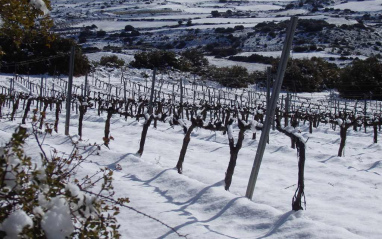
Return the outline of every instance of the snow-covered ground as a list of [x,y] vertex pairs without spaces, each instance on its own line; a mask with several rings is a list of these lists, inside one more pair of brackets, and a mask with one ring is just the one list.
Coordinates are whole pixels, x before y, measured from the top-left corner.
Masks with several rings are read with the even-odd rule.
[[206,57],[211,65],[214,65],[218,67],[224,67],[239,66],[247,68],[248,72],[260,71],[264,71],[270,65],[257,63],[250,63],[233,61],[222,58],[216,58],[212,56],[208,56]]
[[[79,175],[90,174],[105,166],[115,170],[114,177],[115,197],[130,197],[129,206],[163,221],[188,238],[379,238],[382,233],[382,211],[380,204],[382,197],[382,162],[380,158],[381,143],[373,143],[372,130],[355,132],[349,130],[344,157],[336,157],[340,139],[338,127],[335,132],[329,125],[322,124],[309,135],[307,125],[301,125],[300,129],[304,138],[309,138],[306,151],[305,180],[306,210],[295,212],[291,210],[291,203],[297,182],[297,151],[290,148],[290,139],[276,131],[271,132],[252,201],[244,197],[259,138],[251,140],[252,132],[247,132],[238,159],[230,191],[224,191],[224,176],[229,160],[228,136],[200,129],[194,130],[186,155],[183,174],[178,174],[174,168],[177,162],[184,134],[179,125],[172,128],[169,124],[159,122],[157,129],[150,127],[147,136],[145,150],[141,158],[136,156],[143,122],[124,118],[114,115],[111,122],[111,134],[114,139],[110,144],[110,148],[102,147],[100,154],[90,157],[78,171]],[[118,217],[121,227],[122,238],[179,238],[174,232],[157,222],[125,208],[121,208],[121,213]],[[102,143],[106,114],[98,116],[95,110],[89,110],[84,117],[83,141],[79,144]],[[43,146],[48,151],[55,147],[59,152],[68,152],[71,148],[70,140],[64,135],[63,110],[58,132],[46,138]],[[19,119],[12,122],[7,119],[0,119],[0,144],[5,144],[19,123]],[[70,135],[77,139],[78,115],[72,112],[70,128]],[[39,153],[31,139],[27,144],[27,153],[37,157]],[[50,111],[47,116],[48,122],[53,122],[54,116]],[[0,85],[7,85],[8,81],[2,76]],[[117,83],[121,80],[117,77],[113,77],[110,82]],[[16,83],[16,90],[25,90],[22,86]],[[236,140],[238,130],[234,127],[234,136]],[[118,170],[117,163],[123,168]],[[4,107],[3,114],[8,110]]]
[[101,52],[97,53],[89,53],[85,55],[88,57],[89,61],[92,61],[99,62],[102,57],[105,56],[110,56],[115,55],[119,58],[124,60],[125,62],[125,64],[129,64],[130,62],[134,60],[134,54],[123,54],[107,52]]
[[[326,58],[332,58],[330,57],[336,58],[340,58],[341,56],[323,51],[319,52],[314,52],[298,53],[291,51],[290,56],[292,58],[300,59],[304,58],[308,58],[309,59],[313,57]],[[281,57],[281,51],[273,51],[271,52],[246,52],[238,53],[237,56],[249,56],[253,54],[263,55],[264,56],[273,57],[278,58],[276,57]],[[353,58],[357,57],[361,59],[366,59],[366,57],[365,56],[361,56],[351,55],[347,57],[353,57]]]
[[105,21],[90,21],[82,22],[78,24],[74,25],[74,27],[91,26],[89,25],[95,24],[100,30],[109,31],[123,30],[124,29],[126,25],[131,25],[136,28],[159,28],[165,26],[178,25],[178,21],[159,21],[155,22],[151,21],[109,21],[103,20]]
[[345,2],[334,6],[333,7],[333,8],[342,10],[347,9],[354,11],[367,12],[381,11],[382,9],[382,0],[367,0],[365,1],[343,1]]
[[[92,155],[78,170],[78,176],[90,175],[105,166],[115,171],[114,176],[115,197],[130,197],[129,206],[160,220],[188,238],[376,238],[382,238],[382,210],[380,206],[382,199],[382,175],[381,143],[374,143],[372,130],[354,132],[349,128],[344,157],[336,157],[340,141],[339,129],[334,130],[328,125],[322,124],[310,134],[306,125],[301,122],[300,129],[303,137],[308,139],[306,152],[305,179],[306,210],[295,212],[291,210],[291,202],[296,189],[298,162],[296,150],[290,148],[290,139],[277,131],[271,131],[253,198],[249,200],[245,196],[247,186],[261,132],[257,136],[256,140],[251,140],[252,132],[246,132],[244,143],[239,155],[230,191],[224,191],[224,178],[230,156],[227,136],[197,128],[192,133],[181,176],[174,168],[177,162],[184,135],[180,126],[171,127],[168,123],[159,122],[157,128],[149,127],[144,153],[141,157],[137,156],[143,120],[127,119],[114,115],[111,122],[111,134],[114,138],[108,148],[103,146],[100,155]],[[291,0],[250,0],[241,5],[232,1],[223,4],[218,1],[186,0],[154,1],[149,4],[131,1],[111,2],[83,0],[52,0],[54,7],[52,15],[70,26],[78,27],[95,24],[99,30],[112,31],[122,30],[128,24],[146,32],[169,31],[164,27],[177,25],[179,19],[192,18],[193,27],[180,26],[176,30],[193,29],[203,29],[243,25],[247,28],[256,26],[259,22],[287,20],[289,15],[304,14],[299,19],[323,19],[329,23],[338,25],[358,23],[355,19],[344,16],[313,14],[304,8],[283,10],[286,4],[296,2]],[[156,221],[125,208],[121,207],[121,212],[118,216],[122,238],[179,238],[173,231]],[[106,113],[99,115],[91,108],[84,117],[82,145],[103,142]],[[60,116],[59,132],[45,138],[43,147],[48,151],[54,148],[61,152],[69,152],[72,147],[64,133],[64,109]],[[332,9],[348,9],[362,13],[382,11],[382,0],[333,2]],[[0,147],[7,142],[18,125],[23,112],[20,105],[15,121],[11,122],[7,117],[0,118]],[[267,65],[243,63],[209,57],[210,64],[220,66],[242,65],[249,70],[264,70]],[[248,12],[255,15],[251,17],[211,18],[211,12],[216,10],[224,14],[227,10]],[[313,57],[336,58],[340,56],[324,52],[309,53],[292,53],[290,57],[297,58]],[[70,130],[72,138],[77,140],[78,115],[72,112]],[[30,156],[37,158],[39,151],[31,138],[27,143],[26,150]],[[315,94],[302,93],[298,96],[325,99],[329,97],[328,91]],[[127,76],[133,82],[144,84],[140,70]],[[119,75],[104,72],[104,82],[110,74],[112,84],[121,86]],[[280,51],[268,52],[245,52],[238,55],[258,54],[277,57],[281,55]],[[8,87],[12,76],[0,75],[0,85]],[[93,61],[99,61],[100,57],[112,53],[91,53],[87,56]],[[133,60],[132,51],[125,54],[115,54],[127,62]],[[46,121],[53,123],[54,115],[49,110]],[[15,89],[19,91],[29,91],[16,82]],[[74,79],[78,86],[84,82],[84,77]],[[109,43],[104,40],[94,44],[101,47]],[[1,114],[6,115],[10,110],[4,105]],[[81,17],[66,23],[65,17]],[[239,130],[234,126],[234,138]],[[63,89],[56,84],[56,90]],[[380,140],[382,132],[377,132]],[[208,83],[211,87],[217,83]]]
[[[105,20],[94,20],[82,21],[79,23],[73,25],[73,27],[77,27],[90,26],[94,24],[98,27],[99,30],[109,31],[113,31],[122,30],[127,25],[131,25],[136,28],[154,28],[153,32],[154,31],[162,30],[164,29],[154,29],[157,28],[161,28],[167,26],[174,26],[178,25],[178,19],[188,19],[193,15],[174,15],[170,17],[164,16],[154,18],[150,17],[145,17],[148,18],[154,19],[157,21],[145,21],[143,17],[141,21],[128,21],[130,20],[121,21],[113,20],[115,21]],[[284,21],[289,19],[289,17],[280,17],[258,18],[207,18],[203,17],[205,18],[195,19],[192,20],[193,25],[185,27],[178,27],[177,30],[188,29],[204,29],[222,27],[233,27],[240,24],[246,27],[255,27],[258,23],[267,22],[277,22]],[[322,19],[326,21],[331,24],[342,25],[342,24],[351,25],[358,22],[354,20],[348,20],[344,18],[339,18],[329,17],[322,15],[318,15],[316,16],[305,16],[300,19]],[[166,19],[166,21],[162,21],[161,19]],[[169,21],[172,17],[173,21]],[[207,24],[209,25],[202,25]]]

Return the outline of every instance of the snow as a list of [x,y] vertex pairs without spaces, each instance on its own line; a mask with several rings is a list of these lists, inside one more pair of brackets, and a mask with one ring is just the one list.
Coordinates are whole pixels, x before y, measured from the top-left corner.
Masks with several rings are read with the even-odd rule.
[[[298,59],[302,59],[307,58],[309,59],[313,57],[325,58],[329,58],[331,57],[336,58],[340,58],[340,56],[335,54],[329,53],[324,51],[316,52],[308,52],[298,53],[291,51],[290,56],[291,58]],[[269,52],[246,52],[238,53],[237,56],[249,56],[253,54],[256,54],[271,57],[278,58],[276,57],[281,57],[281,51],[273,51]],[[365,58],[367,57],[363,56],[350,55],[349,57],[357,57],[361,59],[367,59]]]
[[90,25],[95,24],[98,28],[100,30],[109,31],[113,31],[120,30],[124,29],[126,25],[131,25],[136,28],[159,28],[165,26],[174,25],[178,25],[177,21],[156,21],[158,22],[152,21],[111,21],[105,20],[103,21],[98,20],[94,21],[85,21],[75,25],[72,27],[81,27],[85,25]]
[[[282,16],[284,17],[267,17],[245,18],[207,18],[197,19],[193,20],[193,23],[206,24],[204,23],[211,24],[229,24],[227,23],[234,24],[251,24],[254,26],[262,22],[279,22],[284,21],[289,19],[289,17]],[[330,17],[322,15],[314,15],[310,16],[302,16],[299,18],[304,19],[321,19],[326,21],[331,24],[341,25],[343,24],[350,25],[358,23],[356,22],[358,21],[344,18],[340,18]]]
[[124,54],[118,53],[102,52],[98,52],[96,53],[87,53],[86,56],[88,57],[89,61],[92,61],[99,62],[100,60],[103,56],[110,56],[115,55],[119,58],[124,60],[125,62],[125,64],[127,64],[134,60],[134,53]]
[[30,0],[29,3],[36,8],[40,10],[45,14],[47,14],[49,11],[46,6],[44,1],[40,0]]
[[177,15],[179,14],[171,15],[167,15],[151,16],[147,17],[131,18],[129,19],[150,19],[161,20],[174,19],[178,20],[179,19],[188,19],[201,18],[205,18],[209,16],[210,16],[210,12],[209,14],[185,14]]
[[232,8],[210,8],[204,7],[206,8],[192,7],[188,7],[190,8],[185,8],[183,11],[187,13],[194,13],[198,14],[205,13],[209,13],[210,15],[211,11],[216,11],[216,10],[220,12],[226,12],[228,10],[232,10]]
[[335,9],[341,9],[339,10],[349,9],[353,11],[366,12],[374,12],[381,11],[382,9],[382,0],[367,0],[365,1],[351,1],[332,6]]
[[[78,169],[78,178],[93,174],[101,168],[106,167],[114,170],[115,197],[130,197],[129,206],[158,219],[169,225],[188,238],[365,238],[380,238],[382,221],[380,203],[382,199],[382,163],[380,159],[381,143],[372,143],[373,135],[371,130],[355,132],[349,129],[345,148],[346,157],[336,157],[340,140],[339,127],[335,130],[323,123],[309,135],[309,124],[287,129],[306,142],[305,190],[307,206],[305,211],[291,212],[291,199],[296,189],[297,177],[297,151],[290,148],[290,138],[276,131],[271,131],[254,194],[254,199],[250,200],[244,197],[259,140],[252,140],[252,132],[257,132],[255,127],[263,125],[251,120],[251,130],[246,131],[243,146],[240,151],[230,191],[224,191],[224,178],[229,160],[228,138],[236,139],[239,131],[236,121],[228,129],[228,135],[196,128],[192,133],[181,176],[174,168],[178,159],[184,136],[182,125],[191,125],[188,120],[179,120],[180,126],[171,127],[168,123],[158,122],[158,128],[149,127],[144,154],[140,157],[136,156],[144,120],[124,119],[114,114],[111,120],[111,134],[115,140],[111,141],[108,148],[103,147],[99,155],[91,155]],[[233,27],[240,24],[248,28],[265,21],[282,21],[290,18],[284,16],[309,13],[306,9],[294,9],[256,14],[263,17],[253,18],[210,18],[212,10],[223,12],[228,10],[259,11],[277,10],[292,0],[249,0],[247,6],[236,3],[219,4],[218,1],[186,0],[171,0],[166,5],[148,6],[127,1],[120,6],[107,7],[103,16],[96,7],[88,11],[98,13],[101,18],[107,15],[107,20],[92,20],[87,19],[73,26],[97,25],[99,30],[118,31],[129,25],[152,32],[169,30],[163,27],[178,24],[177,19],[192,18],[193,26],[175,28],[179,30],[200,28]],[[43,217],[43,227],[49,238],[69,237],[74,228],[69,213],[69,203],[59,196],[48,202],[41,193],[38,197],[40,206],[33,209],[34,215]],[[121,225],[120,232],[123,238],[179,238],[174,232],[157,222],[121,206],[121,212],[117,217]],[[102,143],[106,115],[104,111],[99,117],[94,109],[89,109],[84,118],[82,144]],[[15,238],[25,225],[33,225],[32,219],[20,210],[10,215],[0,226],[9,236]],[[64,122],[60,119],[59,132],[45,138],[43,147],[48,151],[55,147],[60,153],[70,152],[72,148],[70,141],[64,134]],[[382,11],[381,0],[361,2],[351,2],[334,5],[336,9],[350,9],[356,11]],[[208,57],[210,64],[220,66],[245,66],[250,71],[263,70],[269,65],[237,62],[221,58]],[[5,145],[19,123],[2,118],[0,122],[0,146]],[[79,198],[81,205],[87,205],[86,215],[92,215],[95,209],[88,206],[95,197],[85,197],[75,184],[68,182],[66,189]],[[83,3],[94,3],[89,0],[64,2],[56,0],[56,6],[66,6],[69,12],[85,17]],[[300,19],[321,19],[337,25],[358,23],[351,18],[314,15],[300,17]],[[309,58],[313,56],[326,58],[339,56],[323,51],[311,53],[291,53],[292,58]],[[125,4],[139,7],[132,16],[122,15],[124,21],[111,20],[119,10],[123,13]],[[69,133],[73,139],[77,139],[78,114],[72,113]],[[31,138],[26,145],[26,152],[34,158],[39,159],[39,151]],[[297,95],[317,100],[328,98],[329,92],[314,93],[302,93]],[[170,15],[142,14],[138,11],[160,11],[168,8],[175,10]],[[271,52],[246,52],[237,55],[258,54],[277,57],[281,56],[281,51]],[[98,61],[103,56],[113,53],[87,53],[90,60]],[[126,76],[131,81],[145,83],[139,76],[141,72]],[[132,51],[127,54],[114,54],[128,62],[133,59]],[[0,75],[0,85],[9,86],[9,76]],[[111,76],[111,83],[117,85],[120,81],[120,76]],[[54,112],[47,112],[47,121],[53,123]],[[26,91],[25,87],[16,82],[16,89]],[[76,84],[84,82],[82,78],[75,78]],[[110,44],[105,41],[96,43],[100,46]],[[33,0],[31,4],[41,4],[41,0]],[[39,178],[45,180],[46,174],[40,174]],[[64,118],[64,109],[59,118]]]
[[31,218],[22,210],[17,210],[8,216],[3,222],[0,227],[0,231],[1,230],[5,231],[7,235],[4,239],[11,239],[18,238],[18,233],[22,232],[23,228],[29,226],[29,227],[33,227],[33,222]]
[[193,20],[193,23],[206,24],[204,23],[211,24],[256,24],[252,26],[254,26],[258,24],[259,23],[266,21],[277,21],[275,22],[283,21],[288,19],[287,17],[283,17],[271,18],[273,17],[267,18],[225,18],[221,17],[219,18],[213,18],[201,19],[197,19]]
[[52,238],[63,239],[70,236],[70,235],[74,230],[74,228],[69,210],[69,205],[63,197],[58,196],[51,199],[49,203],[48,210],[43,216],[41,223],[41,227],[42,227],[46,234],[47,238]]
[[283,8],[282,6],[274,5],[267,5],[257,4],[259,5],[245,6],[235,6],[234,8],[239,11],[263,11],[278,10]]
[[212,56],[206,56],[206,57],[211,65],[214,65],[218,67],[222,67],[241,66],[247,68],[248,72],[260,71],[264,71],[269,65],[265,64],[255,63],[250,63],[233,61],[222,58],[216,58]]
[[66,190],[70,192],[72,196],[79,197],[81,194],[82,196],[82,193],[77,185],[76,185],[72,183],[68,183],[66,186]]
[[310,12],[306,9],[289,9],[284,11],[280,11],[279,10],[278,15],[282,15],[291,16],[301,14],[306,14]]
[[[381,185],[382,164],[380,159],[381,143],[374,144],[372,130],[355,132],[349,129],[347,139],[345,157],[336,157],[340,139],[338,126],[335,132],[329,125],[322,124],[310,134],[308,125],[299,124],[300,136],[310,139],[306,144],[305,189],[307,204],[306,210],[297,212],[291,211],[291,199],[296,189],[297,177],[297,151],[290,148],[290,139],[281,133],[271,130],[252,201],[244,197],[258,142],[251,139],[252,132],[248,129],[239,155],[230,191],[224,191],[224,176],[229,160],[228,136],[198,128],[193,131],[183,167],[183,175],[178,174],[174,167],[178,159],[184,136],[183,130],[181,126],[170,127],[168,123],[158,122],[158,128],[149,127],[144,153],[141,158],[134,156],[137,150],[144,120],[138,122],[128,117],[127,121],[114,114],[111,121],[111,134],[115,140],[111,141],[109,145],[110,149],[103,147],[99,155],[90,156],[78,170],[78,178],[91,175],[102,167],[114,168],[114,185],[116,193],[115,197],[129,197],[130,201],[129,206],[161,220],[189,238],[256,238],[260,237],[279,238],[378,238],[382,233],[382,222],[380,204],[382,198]],[[122,207],[118,216],[122,238],[179,238],[172,231],[159,223]],[[59,197],[48,203],[40,196],[40,208],[35,208],[35,213],[44,216],[44,228],[51,236],[58,232],[57,225],[68,235],[72,229],[66,201]],[[98,116],[96,110],[89,109],[84,118],[82,144],[102,143],[106,112]],[[64,133],[64,123],[60,120],[58,133],[46,137],[43,147],[49,150],[54,147],[60,152],[69,152],[72,147]],[[0,142],[7,142],[18,122],[1,119]],[[26,152],[35,158],[39,157],[37,148],[31,138],[26,145]],[[75,137],[77,133],[78,116],[74,112],[71,118],[70,135]],[[237,123],[233,123],[231,136],[236,139],[239,131]],[[75,185],[68,184],[67,188],[75,195],[78,191]],[[48,111],[47,120],[53,122],[54,112]],[[111,83],[116,84],[121,81],[119,77],[111,77]],[[84,78],[76,78],[74,82],[81,82]],[[322,93],[308,96],[321,97]],[[16,88],[21,90],[23,86],[16,84]],[[42,208],[48,209],[44,215]]]

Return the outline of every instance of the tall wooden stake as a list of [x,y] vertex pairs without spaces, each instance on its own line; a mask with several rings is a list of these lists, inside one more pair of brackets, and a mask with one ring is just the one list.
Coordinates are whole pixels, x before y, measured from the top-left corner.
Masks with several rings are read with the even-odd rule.
[[124,101],[126,104],[126,81],[123,82],[124,86]]
[[150,97],[149,106],[149,112],[147,112],[151,115],[153,112],[153,99],[155,84],[156,68],[154,68],[153,72],[153,76],[152,85]]
[[85,86],[84,93],[84,97],[87,97],[88,89],[88,74],[86,74],[85,77]]
[[41,77],[40,86],[40,112],[42,109],[42,103],[43,105],[42,100],[43,92],[42,94],[43,88],[43,77]]
[[180,78],[180,104],[181,116],[182,120],[184,118],[183,115],[183,80],[184,79]]
[[66,112],[65,131],[65,135],[69,135],[69,131],[70,115],[70,109],[72,94],[72,84],[73,80],[74,64],[75,49],[74,46],[72,46],[71,51],[69,67],[69,77],[67,90],[66,105]]

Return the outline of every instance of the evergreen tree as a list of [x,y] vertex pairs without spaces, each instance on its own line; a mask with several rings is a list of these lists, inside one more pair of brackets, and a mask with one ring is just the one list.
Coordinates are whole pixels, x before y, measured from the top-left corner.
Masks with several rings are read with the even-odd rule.
[[342,97],[349,98],[358,99],[362,99],[367,98],[382,100],[382,65],[376,57],[371,57],[365,60],[354,60],[351,66],[346,67],[342,70],[338,86],[337,87]]
[[49,33],[49,29],[53,26],[53,22],[49,15],[47,14],[51,8],[50,4],[50,0],[0,0],[0,16],[2,23],[0,27],[0,37],[12,38],[16,45],[20,45],[24,39],[26,35],[31,35],[42,34],[50,37],[53,41],[53,36]]
[[68,74],[69,56],[71,46],[76,46],[75,67],[74,75],[82,75],[88,72],[90,66],[88,61],[74,41],[62,38],[51,32],[53,26],[53,22],[48,13],[51,8],[50,4],[50,0],[0,0],[0,18],[2,23],[0,26],[0,49],[1,71],[9,73],[27,73],[38,74],[49,73]]

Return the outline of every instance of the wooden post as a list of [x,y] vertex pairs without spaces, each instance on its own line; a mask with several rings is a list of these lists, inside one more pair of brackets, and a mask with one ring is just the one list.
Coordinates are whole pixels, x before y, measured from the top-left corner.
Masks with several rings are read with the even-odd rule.
[[148,112],[150,115],[153,114],[153,99],[155,84],[156,68],[154,68],[153,72],[153,76],[152,85],[150,97],[149,106],[149,112]]
[[44,92],[45,92],[44,96],[47,96],[47,78],[45,78]]
[[367,133],[367,128],[366,123],[367,125],[366,121],[367,123],[366,119],[367,109],[367,101],[366,96],[365,94],[364,107],[364,132]]
[[66,105],[66,112],[65,131],[65,135],[69,135],[69,131],[70,115],[70,109],[72,93],[72,86],[74,67],[75,48],[72,45],[70,58],[69,73],[68,86],[67,90]]
[[126,102],[126,81],[123,82],[124,86],[124,102]]
[[10,78],[9,94],[11,96],[13,91],[12,87],[14,79],[15,78]]
[[270,92],[271,76],[272,78],[271,73],[271,67],[267,67],[267,86],[266,84],[267,88],[266,103],[266,108],[268,108],[270,103]]
[[89,89],[88,84],[88,74],[86,74],[85,77],[85,84],[84,97],[87,97],[88,93],[88,87]]
[[290,101],[290,95],[288,91],[286,98],[285,99],[285,121],[284,125],[285,127],[289,125],[289,117]]
[[183,84],[183,80],[184,79],[180,78],[180,104],[181,116],[182,120],[184,118],[183,113],[183,86],[182,82]]
[[43,88],[43,77],[41,77],[40,84],[40,111],[42,108],[42,103],[43,105],[42,100],[43,92],[42,94]]

